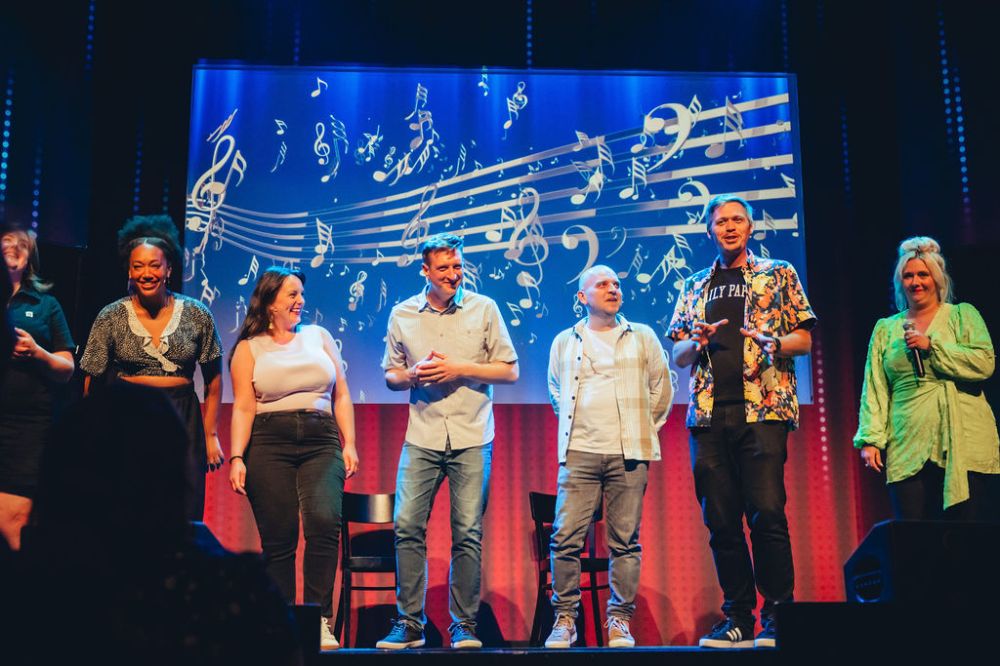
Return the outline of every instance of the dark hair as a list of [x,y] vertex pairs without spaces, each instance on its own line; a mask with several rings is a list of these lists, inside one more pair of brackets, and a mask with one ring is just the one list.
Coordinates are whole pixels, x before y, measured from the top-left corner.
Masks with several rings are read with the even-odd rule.
[[25,237],[28,245],[28,260],[21,279],[22,283],[27,283],[34,290],[43,294],[52,288],[52,284],[42,279],[39,274],[40,261],[37,244],[37,234],[32,230],[26,230],[14,225],[4,226],[0,232],[0,238],[7,235],[16,235]]
[[182,265],[179,235],[176,226],[170,217],[166,215],[150,215],[148,216],[134,216],[128,219],[118,233],[118,242],[119,254],[123,264],[127,267],[131,253],[137,246],[145,244],[159,248],[172,268]]
[[441,251],[447,251],[460,252],[464,244],[464,239],[456,235],[447,233],[441,233],[430,237],[423,241],[420,248],[423,263],[427,264],[430,254]]
[[230,364],[234,352],[240,341],[251,338],[266,332],[271,322],[266,309],[274,302],[285,280],[292,276],[297,277],[304,285],[306,281],[304,273],[297,268],[291,269],[279,266],[272,266],[263,271],[258,278],[248,306],[246,316],[229,356]]

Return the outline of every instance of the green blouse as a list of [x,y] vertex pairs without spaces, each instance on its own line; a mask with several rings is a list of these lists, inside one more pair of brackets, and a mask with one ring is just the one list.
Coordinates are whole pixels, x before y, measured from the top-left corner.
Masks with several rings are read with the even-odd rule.
[[859,428],[854,440],[855,449],[871,444],[886,452],[887,483],[901,481],[919,472],[928,460],[945,469],[944,508],[969,499],[968,472],[1000,474],[1000,441],[994,416],[984,394],[981,382],[993,374],[995,363],[994,349],[983,319],[973,305],[964,304],[941,304],[926,332],[932,347],[925,354],[925,376],[917,379],[903,332],[905,312],[877,321],[869,346],[859,417]]

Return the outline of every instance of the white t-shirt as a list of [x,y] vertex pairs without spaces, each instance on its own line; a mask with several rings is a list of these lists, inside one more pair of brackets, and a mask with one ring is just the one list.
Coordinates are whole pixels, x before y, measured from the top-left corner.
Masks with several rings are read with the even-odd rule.
[[594,331],[588,327],[583,328],[583,358],[581,362],[578,402],[573,414],[573,423],[568,449],[607,455],[622,454],[621,423],[615,386],[615,347],[623,329],[618,326],[606,331]]

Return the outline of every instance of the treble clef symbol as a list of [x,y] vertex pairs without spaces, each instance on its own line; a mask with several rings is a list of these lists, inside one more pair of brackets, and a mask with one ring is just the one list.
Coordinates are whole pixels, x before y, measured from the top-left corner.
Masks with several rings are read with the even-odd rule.
[[318,163],[321,165],[326,165],[329,161],[329,156],[332,148],[323,139],[325,132],[325,125],[321,122],[317,122],[315,128],[317,137],[314,143],[314,152],[318,157]]

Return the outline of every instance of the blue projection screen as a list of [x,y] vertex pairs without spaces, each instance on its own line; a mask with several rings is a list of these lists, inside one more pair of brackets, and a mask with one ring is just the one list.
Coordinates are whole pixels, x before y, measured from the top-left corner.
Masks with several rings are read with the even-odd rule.
[[[711,195],[738,192],[756,205],[752,252],[792,261],[805,282],[805,250],[795,82],[791,75],[745,75],[337,68],[257,68],[227,65],[194,68],[185,245],[185,290],[211,307],[228,351],[245,314],[257,273],[272,264],[295,265],[306,272],[307,320],[328,327],[342,349],[355,402],[404,403],[408,395],[387,390],[380,365],[388,316],[393,305],[423,288],[418,245],[427,235],[447,231],[465,237],[466,287],[491,296],[499,305],[520,356],[521,378],[515,385],[496,388],[498,402],[547,403],[546,372],[552,338],[583,314],[575,298],[577,276],[594,263],[610,264],[622,277],[625,316],[665,331],[683,278],[712,262],[716,253],[700,218]],[[812,401],[808,359],[798,359],[800,400]],[[677,400],[686,401],[686,370],[681,372]]]

